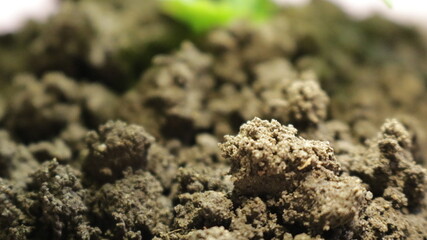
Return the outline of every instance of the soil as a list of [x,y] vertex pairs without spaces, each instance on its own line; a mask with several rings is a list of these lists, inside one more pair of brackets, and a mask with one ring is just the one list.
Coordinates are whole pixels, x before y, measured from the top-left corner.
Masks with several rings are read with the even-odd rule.
[[30,23],[21,31],[0,38],[0,239],[10,240],[43,239],[133,239],[189,239],[267,239],[286,240],[327,239],[427,239],[426,159],[427,75],[427,42],[420,31],[409,26],[401,26],[378,17],[357,21],[348,17],[336,7],[324,1],[314,1],[306,7],[284,9],[268,22],[259,26],[241,22],[200,35],[192,35],[186,27],[161,13],[156,0],[126,0],[122,2],[86,0],[76,1],[64,0],[59,12],[46,23]]

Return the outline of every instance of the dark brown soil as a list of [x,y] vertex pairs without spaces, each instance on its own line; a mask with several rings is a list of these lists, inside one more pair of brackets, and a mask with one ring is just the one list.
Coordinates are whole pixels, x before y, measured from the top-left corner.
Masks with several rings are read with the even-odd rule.
[[[378,17],[360,21],[352,20],[335,7],[323,1],[315,1],[304,8],[285,8],[269,22],[257,27],[242,21],[226,28],[215,29],[202,36],[191,36],[186,28],[160,13],[156,1],[125,0],[118,3],[112,1],[63,1],[60,12],[44,24],[32,23],[17,33],[0,38],[0,239],[10,240],[73,239],[95,240],[144,239],[296,240],[315,239],[427,239],[426,158],[427,76],[427,43],[417,29],[392,23]],[[110,28],[103,25],[108,19]]]

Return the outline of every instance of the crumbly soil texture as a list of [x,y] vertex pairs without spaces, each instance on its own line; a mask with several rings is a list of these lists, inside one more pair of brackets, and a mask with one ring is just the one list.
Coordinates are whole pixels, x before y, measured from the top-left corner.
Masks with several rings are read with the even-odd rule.
[[241,22],[195,36],[183,25],[164,15],[155,0],[96,1],[92,0],[63,0],[58,13],[44,23],[30,23],[18,32],[0,37],[0,240],[145,240],[149,239],[290,240],[327,239],[345,240],[404,239],[427,240],[426,160],[427,100],[427,43],[422,32],[412,27],[397,25],[379,17],[355,21],[331,4],[320,0],[300,8],[286,7],[262,26]]

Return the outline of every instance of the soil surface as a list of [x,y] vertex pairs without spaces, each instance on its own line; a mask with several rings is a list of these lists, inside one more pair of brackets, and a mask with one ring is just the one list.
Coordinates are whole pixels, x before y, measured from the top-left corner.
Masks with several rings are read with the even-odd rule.
[[392,23],[379,17],[359,21],[353,20],[329,3],[317,0],[305,7],[284,9],[268,22],[258,26],[243,22],[195,36],[184,26],[161,13],[156,0],[97,1],[93,0],[63,0],[59,13],[45,23],[30,23],[21,31],[0,38],[0,240],[50,239],[67,240],[219,239],[223,240],[268,239],[283,240],[334,239],[427,239],[426,161],[427,97],[427,42],[417,29]]

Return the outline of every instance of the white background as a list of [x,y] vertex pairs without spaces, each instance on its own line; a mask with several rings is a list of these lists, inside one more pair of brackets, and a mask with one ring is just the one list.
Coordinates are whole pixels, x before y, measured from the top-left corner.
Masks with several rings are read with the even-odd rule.
[[57,2],[54,0],[0,0],[0,33],[10,32],[22,25],[26,19],[31,18],[41,20],[46,19],[46,17],[55,12],[55,10],[57,7]]
[[[427,29],[427,0],[391,0],[393,3],[393,8],[389,9],[381,0],[329,0],[343,7],[344,10],[349,13],[358,18],[365,17],[375,12],[380,13],[394,20],[401,22],[421,25]],[[41,20],[46,19],[50,14],[54,13],[57,6],[57,0],[0,0],[0,33],[10,32],[16,29],[24,23],[26,19],[31,18]],[[274,1],[296,4],[302,4],[308,2],[308,0],[276,0]]]
[[[411,24],[416,24],[421,26],[427,29],[427,0],[390,0],[392,3],[392,7],[391,9],[386,6],[382,0],[328,0],[335,3],[340,6],[348,13],[353,16],[357,18],[363,18],[373,14],[378,13],[387,17],[388,18],[399,22]],[[308,0],[275,0],[276,2],[280,2],[294,4],[304,4],[310,1]]]

